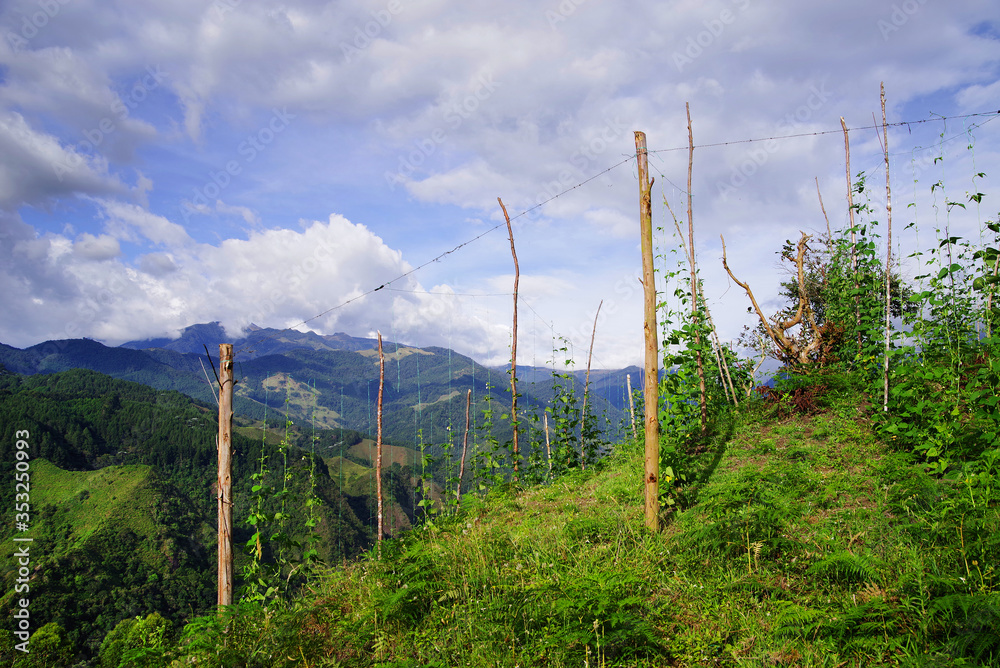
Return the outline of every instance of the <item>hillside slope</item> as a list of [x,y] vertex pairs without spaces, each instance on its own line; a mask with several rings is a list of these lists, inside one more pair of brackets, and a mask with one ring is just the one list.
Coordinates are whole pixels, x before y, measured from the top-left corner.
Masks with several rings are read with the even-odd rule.
[[[29,531],[20,535],[33,537],[30,554],[33,571],[28,584],[35,626],[50,622],[60,623],[74,646],[96,648],[112,625],[119,620],[157,609],[165,618],[181,620],[193,610],[207,610],[214,602],[214,580],[211,573],[210,543],[215,531],[186,498],[148,466],[110,466],[94,471],[66,471],[41,458],[31,461],[32,519]],[[16,546],[5,529],[7,539],[0,542],[0,561],[3,565],[0,610],[9,615],[15,606]]]
[[1000,656],[1000,602],[996,590],[998,505],[964,503],[962,484],[926,473],[912,458],[873,438],[861,397],[847,391],[815,415],[789,416],[774,407],[761,407],[720,424],[700,455],[675,459],[676,472],[686,480],[669,480],[663,532],[652,534],[643,527],[641,496],[641,452],[624,444],[597,470],[571,474],[530,490],[499,487],[483,499],[467,498],[461,514],[442,518],[356,564],[318,577],[309,596],[285,608],[242,607],[233,610],[237,633],[223,651],[218,622],[196,624],[178,644],[169,643],[163,659],[185,657],[203,665],[292,666],[810,666],[993,666]]
[[[32,538],[30,595],[33,628],[54,621],[67,631],[70,644],[84,656],[93,656],[105,634],[120,620],[155,611],[178,625],[215,605],[216,500],[214,495],[216,411],[177,392],[166,392],[81,369],[56,373],[31,376],[0,373],[0,465],[9,472],[15,471],[15,433],[28,443],[28,493],[18,489],[28,500],[29,531],[19,536]],[[313,516],[320,557],[330,563],[355,555],[370,544],[370,493],[363,487],[354,496],[332,478],[321,456],[311,472],[307,452],[293,446],[313,439],[292,428],[286,433],[266,432],[265,460],[271,471],[263,483],[280,489],[284,463],[277,446],[284,437],[290,443],[287,522],[293,539],[308,533],[305,521]],[[238,548],[250,538],[249,515],[255,505],[252,476],[260,467],[263,430],[240,427],[234,435],[234,535]],[[15,491],[13,483],[0,488],[9,521],[0,526],[0,614],[11,614],[18,563],[13,558]],[[349,434],[317,431],[314,441],[332,455],[347,451]],[[404,498],[408,511],[396,503],[388,504],[398,527],[409,527],[414,514],[409,493]],[[275,512],[282,501],[275,496],[260,500],[264,512]],[[237,548],[236,569],[238,576],[249,558]]]

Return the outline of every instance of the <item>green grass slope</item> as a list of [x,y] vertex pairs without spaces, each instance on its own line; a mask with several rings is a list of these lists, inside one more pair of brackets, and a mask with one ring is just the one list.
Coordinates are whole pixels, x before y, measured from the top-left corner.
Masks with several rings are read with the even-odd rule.
[[[662,533],[649,532],[643,525],[641,453],[636,445],[623,445],[602,465],[532,489],[498,488],[484,498],[467,497],[461,513],[439,519],[357,562],[314,578],[309,595],[284,606],[234,608],[228,621],[203,620],[169,644],[158,665],[321,666],[892,666],[994,666],[1000,656],[1000,614],[995,567],[1000,553],[997,503],[965,504],[962,483],[930,475],[909,456],[874,438],[860,397],[846,392],[814,416],[787,416],[769,408],[745,412],[718,428],[700,452],[676,466],[686,479],[670,481]],[[232,629],[224,644],[221,630],[224,622]]]
[[[65,471],[44,459],[31,460],[31,529],[19,535],[33,538],[30,548],[32,572],[29,582],[33,628],[57,621],[76,647],[96,649],[103,637],[120,620],[156,608],[166,617],[180,621],[190,610],[210,607],[211,578],[209,553],[203,546],[215,532],[180,495],[159,477],[150,465],[111,466],[92,471]],[[12,552],[23,545],[12,542],[9,529],[0,545],[1,614],[10,614],[15,605],[15,583],[17,564]]]
[[[113,523],[116,528],[125,528],[144,538],[156,537],[158,531],[156,523],[158,492],[152,480],[153,470],[151,466],[111,466],[94,471],[65,471],[43,459],[30,462],[33,489],[32,502],[37,508],[58,507],[61,518],[71,528],[63,547],[68,550],[81,547],[93,535]],[[153,565],[162,566],[163,558],[158,558]]]

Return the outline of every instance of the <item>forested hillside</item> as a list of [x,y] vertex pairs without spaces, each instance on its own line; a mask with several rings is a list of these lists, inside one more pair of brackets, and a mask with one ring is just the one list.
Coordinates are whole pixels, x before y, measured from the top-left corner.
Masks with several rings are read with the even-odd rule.
[[[53,621],[66,631],[68,642],[84,655],[95,653],[105,635],[122,619],[156,612],[177,625],[215,604],[216,504],[215,500],[217,409],[182,395],[80,369],[30,377],[0,372],[0,460],[8,470],[15,470],[15,431],[30,434],[31,516],[29,535],[33,537],[31,597],[36,628]],[[274,433],[242,426],[234,436],[235,540],[242,545],[254,532],[247,520],[251,512],[253,473],[259,473],[262,460],[276,472],[264,480],[271,485],[282,470],[289,470],[287,522],[296,522],[291,539],[304,537],[304,515],[314,511],[318,558],[330,564],[351,557],[371,543],[370,495],[366,485],[356,485],[356,496],[344,491],[341,482],[332,480],[323,456],[312,457],[311,437],[329,457],[341,457],[362,440],[360,433],[319,431],[309,434],[284,426],[281,418]],[[0,533],[4,569],[0,610],[10,615],[14,605],[13,524],[5,524]],[[399,495],[406,507],[391,503],[405,527],[414,518],[410,479]],[[0,495],[7,507],[14,508],[14,485],[6,485]],[[261,512],[275,512],[276,499],[262,499]],[[241,551],[236,562],[238,574],[247,561]]]

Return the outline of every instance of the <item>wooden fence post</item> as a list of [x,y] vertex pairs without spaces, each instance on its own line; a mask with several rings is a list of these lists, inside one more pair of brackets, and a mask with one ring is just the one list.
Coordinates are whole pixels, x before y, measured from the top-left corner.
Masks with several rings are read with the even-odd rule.
[[513,323],[511,369],[511,389],[512,393],[511,410],[511,421],[513,428],[512,441],[514,481],[518,481],[520,456],[519,451],[519,422],[517,416],[516,360],[517,348],[517,318],[519,269],[510,219],[502,200],[498,197],[498,201],[502,209],[508,230],[515,271],[513,295]]
[[456,493],[457,499],[460,505],[462,492],[462,481],[464,476],[468,445],[468,437],[470,426],[470,414],[472,389],[467,389],[467,398],[465,414],[465,425],[463,441],[463,448],[461,458],[460,469]]
[[584,437],[586,432],[587,406],[589,390],[589,382],[594,342],[596,335],[596,327],[600,310],[603,304],[603,298],[599,304],[597,311],[595,315],[594,323],[588,356],[583,402],[581,417],[581,469],[585,471],[586,463],[584,445]]
[[640,190],[640,228],[643,272],[644,302],[645,374],[644,384],[645,406],[645,466],[644,477],[646,526],[654,531],[659,531],[659,487],[658,482],[659,462],[658,381],[658,365],[656,302],[652,241],[651,183],[648,172],[648,159],[645,132],[634,131]]
[[631,422],[631,426],[634,439],[637,438],[633,392],[629,373],[626,377],[630,412]]
[[847,197],[849,208],[849,212],[851,248],[851,270],[854,277],[855,299],[855,322],[857,350],[857,354],[860,355],[861,347],[860,313],[860,295],[858,294],[859,286],[857,267],[856,234],[855,223],[855,207],[853,201],[853,185],[851,176],[849,134],[844,117],[840,118],[844,136],[847,186]]
[[382,465],[382,415],[384,380],[384,358],[381,334],[379,330],[378,335],[379,379],[379,387],[377,403],[376,456],[377,516],[377,534],[378,556],[381,557],[381,547],[384,535],[383,512]]
[[889,156],[885,105],[886,101],[884,83],[882,82],[880,88],[881,107],[882,113],[883,148],[886,173],[886,200],[887,240],[885,270],[885,319],[883,381],[884,385],[883,404],[883,412],[888,412],[889,380],[889,364],[891,325],[891,274],[892,212]]
[[227,606],[232,604],[233,596],[232,508],[232,427],[233,411],[232,407],[233,395],[233,344],[219,344],[220,362],[220,388],[217,448],[218,458],[217,492],[218,496],[218,606]]
[[687,187],[688,243],[689,259],[691,275],[692,321],[694,328],[696,351],[697,371],[699,380],[701,431],[703,437],[707,431],[707,404],[703,357],[701,347],[699,301],[699,289],[698,289],[693,227],[692,182],[694,145],[689,103],[686,103],[687,124],[689,143],[689,158]]

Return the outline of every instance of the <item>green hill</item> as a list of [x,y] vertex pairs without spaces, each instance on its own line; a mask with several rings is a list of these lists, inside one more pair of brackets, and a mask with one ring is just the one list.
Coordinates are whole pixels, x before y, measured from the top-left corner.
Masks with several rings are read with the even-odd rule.
[[[17,535],[31,537],[31,581],[32,621],[35,628],[50,622],[59,623],[82,656],[94,655],[102,639],[120,620],[156,612],[177,625],[215,605],[216,503],[214,491],[216,410],[181,394],[116,379],[88,370],[76,370],[33,376],[0,373],[0,461],[5,470],[14,471],[17,438],[28,441],[30,531]],[[262,447],[269,472],[263,483],[281,489],[282,471],[288,471],[286,519],[261,528],[276,532],[286,525],[291,539],[303,540],[313,531],[318,538],[318,556],[329,564],[352,556],[371,544],[372,524],[368,490],[360,486],[354,496],[332,479],[322,457],[299,447],[313,441],[331,456],[341,456],[362,436],[342,431],[307,434],[291,426],[287,432],[267,431],[246,421],[234,434],[234,537],[238,549],[253,533],[246,520],[257,503],[252,491],[254,473],[260,471]],[[15,528],[12,515],[0,528],[0,614],[12,613],[17,564],[13,557]],[[389,504],[401,527],[409,527],[415,514],[411,495],[407,492],[404,506]],[[282,497],[261,498],[260,511],[273,514],[281,508]],[[0,490],[5,507],[14,510],[15,488],[11,483]],[[248,564],[248,557],[237,549],[237,574]],[[287,441],[288,466],[277,445]],[[305,521],[311,516],[315,525],[310,532]],[[263,559],[274,558],[269,545]],[[301,555],[304,547],[288,553]]]
[[[211,575],[210,544],[216,532],[181,493],[159,477],[150,465],[108,466],[97,471],[65,471],[43,459],[33,459],[31,463],[31,529],[17,535],[31,537],[30,548],[32,571],[29,584],[35,628],[54,621],[67,630],[70,642],[83,650],[96,649],[106,633],[121,619],[156,610],[169,619],[181,621],[194,610],[207,610],[214,602],[214,582]],[[25,544],[10,541],[11,531],[6,527],[0,547],[0,563],[4,563],[0,610],[10,616],[18,597],[13,588],[18,568],[12,553]]]
[[223,639],[221,623],[204,621],[168,644],[163,659],[207,665],[284,666],[810,666],[991,665],[1000,655],[1000,602],[995,591],[1000,505],[994,500],[983,506],[963,502],[962,484],[930,475],[917,459],[875,438],[863,398],[850,388],[827,395],[819,412],[790,415],[783,406],[763,404],[717,423],[700,453],[683,461],[684,480],[670,483],[664,531],[652,534],[643,524],[641,451],[626,443],[599,467],[562,476],[551,483],[527,489],[501,485],[484,497],[467,497],[460,513],[443,517],[347,567],[316,576],[307,595],[275,608],[235,607],[225,623],[238,630]]

